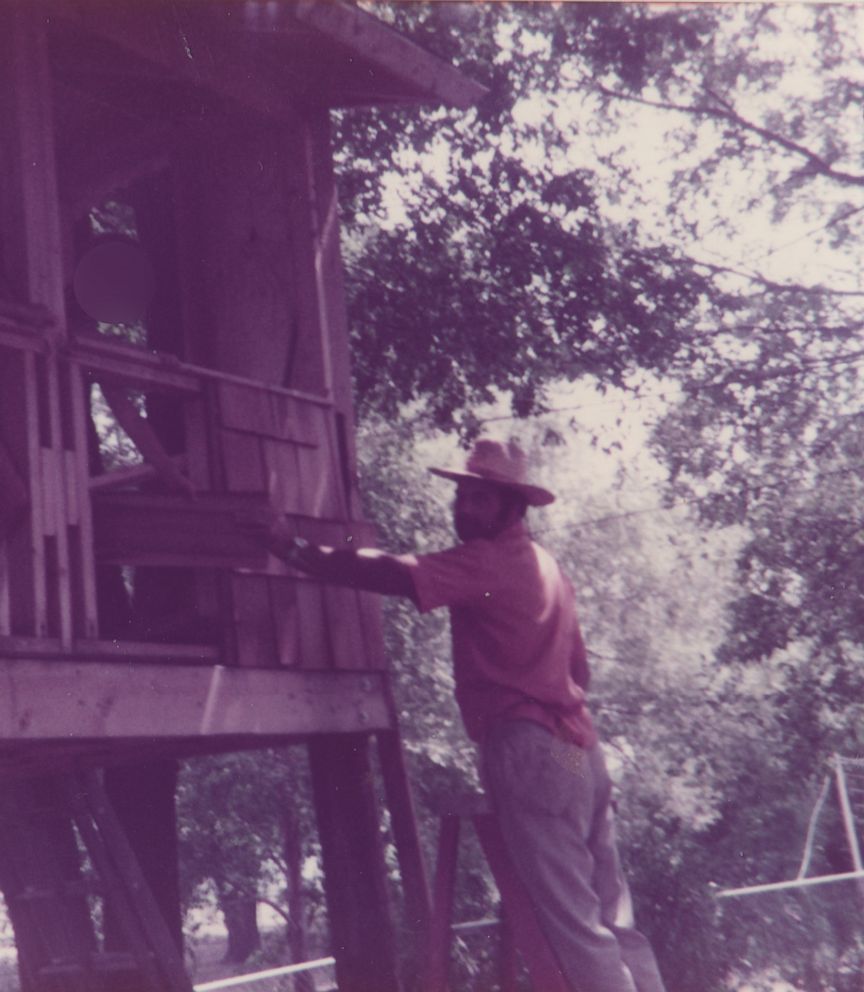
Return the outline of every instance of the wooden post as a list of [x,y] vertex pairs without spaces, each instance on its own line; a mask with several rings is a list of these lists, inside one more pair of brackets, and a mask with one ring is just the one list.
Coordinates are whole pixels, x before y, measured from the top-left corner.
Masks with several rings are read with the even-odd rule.
[[[5,781],[0,796],[0,883],[15,933],[22,992],[41,992],[47,987],[38,972],[53,959],[84,960],[98,947],[85,894],[69,897],[68,891],[80,891],[81,876],[77,846],[71,820],[56,780],[48,778]],[[87,992],[87,976],[68,978],[70,992]]]
[[460,818],[458,814],[445,814],[441,819],[433,897],[433,911],[429,929],[427,954],[422,992],[447,992],[450,955],[451,934],[460,829]]
[[400,869],[405,909],[406,926],[413,939],[414,945],[412,956],[417,965],[421,965],[424,943],[427,938],[431,914],[431,895],[419,837],[399,729],[377,733],[380,765]]
[[[183,947],[182,922],[180,904],[175,798],[177,778],[177,763],[171,759],[105,769],[105,789],[117,818],[127,838],[164,921],[179,950]],[[113,949],[125,949],[117,921],[105,914],[106,946]]]
[[314,801],[323,855],[325,882],[333,955],[336,959],[337,984],[341,992],[399,992],[394,939],[388,904],[386,873],[366,735],[312,736],[308,742]]
[[50,344],[39,357],[28,355],[27,381],[19,428],[28,435],[31,514],[29,523],[33,572],[33,633],[38,637],[55,636],[66,649],[72,647],[74,632],[73,588],[80,591],[80,559],[75,488],[78,482],[70,454],[76,441],[69,428],[68,383],[54,347],[65,338],[64,260],[54,142],[53,89],[44,13],[38,5],[10,4],[0,9],[0,164],[4,177],[0,206],[3,228],[0,249],[0,291],[23,302],[41,305],[54,321],[46,335]]

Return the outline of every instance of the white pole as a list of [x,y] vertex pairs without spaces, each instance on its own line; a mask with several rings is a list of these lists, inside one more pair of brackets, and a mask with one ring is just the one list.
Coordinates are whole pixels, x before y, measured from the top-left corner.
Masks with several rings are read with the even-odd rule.
[[[854,867],[857,872],[862,872],[864,869],[854,816],[850,802],[842,757],[838,754],[834,754],[834,760],[838,794],[842,813],[845,831]],[[858,881],[859,894],[864,898],[864,883]]]
[[726,898],[765,893],[832,883],[850,880],[859,880],[864,879],[864,870],[843,873],[791,880],[732,889],[721,890],[716,893],[716,898]]
[[332,957],[328,957],[307,962],[275,968],[203,983],[194,986],[194,992],[216,992],[220,990],[261,981],[266,979],[296,974],[315,969],[334,965],[336,960]]

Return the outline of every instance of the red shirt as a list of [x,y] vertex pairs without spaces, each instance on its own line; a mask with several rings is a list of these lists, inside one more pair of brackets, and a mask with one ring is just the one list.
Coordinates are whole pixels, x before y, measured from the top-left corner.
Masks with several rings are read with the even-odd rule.
[[523,524],[516,524],[491,540],[479,539],[433,554],[401,557],[411,570],[421,612],[444,606],[450,607],[456,696],[469,737],[480,741],[494,720],[504,717],[535,720],[563,738],[588,748],[598,740],[586,703],[588,668],[575,608],[573,587],[552,556],[531,540]]

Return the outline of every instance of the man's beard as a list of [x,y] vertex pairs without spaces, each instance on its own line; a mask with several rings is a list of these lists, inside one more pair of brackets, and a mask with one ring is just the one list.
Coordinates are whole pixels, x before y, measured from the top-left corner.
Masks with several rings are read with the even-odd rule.
[[493,539],[507,526],[507,515],[505,510],[489,523],[483,523],[465,515],[454,515],[454,528],[460,541],[465,542],[478,539]]

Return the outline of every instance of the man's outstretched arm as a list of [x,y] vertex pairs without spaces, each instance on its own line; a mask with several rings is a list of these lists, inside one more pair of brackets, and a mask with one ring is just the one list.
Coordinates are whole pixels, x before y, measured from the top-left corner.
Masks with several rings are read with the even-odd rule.
[[404,596],[417,603],[416,590],[408,565],[398,557],[373,549],[336,549],[311,543],[292,537],[279,521],[266,522],[251,515],[239,520],[240,525],[250,538],[263,545],[273,554],[281,558],[293,567],[325,583],[351,587],[387,595]]
[[387,595],[404,596],[416,601],[416,590],[408,566],[395,556],[373,549],[335,549],[294,540],[284,554],[277,550],[273,552],[282,557],[291,565],[324,582],[352,587]]

